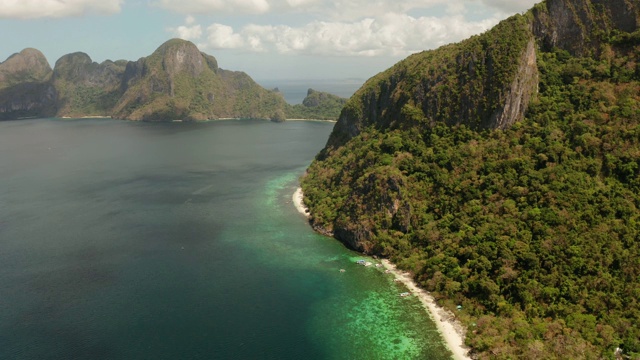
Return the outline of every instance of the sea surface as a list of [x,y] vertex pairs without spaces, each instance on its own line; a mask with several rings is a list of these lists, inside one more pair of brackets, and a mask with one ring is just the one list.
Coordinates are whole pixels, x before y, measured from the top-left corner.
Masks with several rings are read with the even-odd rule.
[[307,94],[309,89],[313,89],[318,91],[327,92],[345,98],[350,98],[364,83],[366,79],[337,79],[319,80],[315,79],[307,80],[287,80],[278,79],[274,80],[258,80],[257,82],[265,88],[271,90],[276,88],[280,91],[287,102],[293,105],[302,103]]
[[290,201],[304,170],[324,144],[334,124],[319,122],[288,122],[281,124],[253,120],[198,123],[146,123],[99,119],[36,119],[0,123],[0,360],[137,359],[447,359],[451,356],[417,298],[399,296],[405,289],[379,268],[355,265],[360,256],[333,239],[315,234]]

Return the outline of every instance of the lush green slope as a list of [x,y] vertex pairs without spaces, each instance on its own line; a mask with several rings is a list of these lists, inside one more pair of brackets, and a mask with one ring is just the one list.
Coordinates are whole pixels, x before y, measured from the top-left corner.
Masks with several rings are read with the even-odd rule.
[[[612,358],[617,347],[633,358],[640,358],[640,205],[640,40],[637,29],[633,33],[610,29],[598,34],[598,49],[574,51],[575,57],[566,51],[542,46],[536,57],[539,76],[539,92],[529,105],[523,120],[503,129],[479,128],[477,122],[447,118],[456,116],[455,103],[441,108],[445,118],[429,117],[423,109],[415,118],[403,115],[416,109],[388,107],[397,99],[413,97],[412,87],[392,88],[388,98],[377,97],[378,110],[367,113],[367,94],[384,92],[397,67],[371,80],[349,102],[345,111],[364,115],[339,120],[334,137],[309,169],[302,183],[315,229],[332,234],[353,248],[390,257],[403,268],[413,271],[418,282],[435,294],[442,304],[453,310],[460,303],[464,309],[456,313],[468,328],[467,343],[479,358],[503,359],[516,358]],[[416,62],[416,67],[399,64],[407,69],[395,82],[421,84],[439,76],[428,74],[429,63]],[[469,41],[415,57],[440,59],[465,51]],[[389,121],[379,122],[371,114],[387,116]],[[541,45],[548,40],[535,36]],[[522,17],[538,21],[529,14]]]
[[128,66],[124,81],[126,91],[115,107],[114,117],[136,120],[203,120],[224,117],[253,118],[271,118],[287,104],[278,94],[266,90],[258,85],[245,73],[228,71],[220,69],[215,58],[200,52],[194,44],[185,40],[173,39],[163,44],[150,56]]
[[337,120],[343,107],[346,103],[347,99],[325,92],[322,92],[311,89],[309,89],[305,98],[302,104],[298,104],[288,107],[286,117],[290,119],[304,119],[327,120]]
[[72,117],[89,116],[109,116],[116,103],[122,94],[121,86],[121,79],[126,67],[126,61],[113,62],[108,60],[100,64],[93,62],[89,56],[84,53],[78,52],[62,56],[55,64],[51,84],[56,90],[57,95],[56,104],[57,108],[56,115]]

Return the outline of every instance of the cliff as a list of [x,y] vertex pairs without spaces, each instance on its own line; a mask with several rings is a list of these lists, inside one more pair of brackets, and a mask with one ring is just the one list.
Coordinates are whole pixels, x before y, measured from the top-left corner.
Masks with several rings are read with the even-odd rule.
[[95,115],[102,116],[109,116],[118,98],[122,95],[120,87],[121,80],[125,70],[126,62],[122,61],[115,63],[108,60],[100,64],[93,62],[89,56],[84,53],[78,52],[62,56],[56,63],[53,72],[51,84],[56,90],[57,95],[56,102],[56,116],[78,117]]
[[487,32],[464,41],[413,55],[369,80],[346,104],[327,144],[301,179],[312,226],[320,232],[332,234],[350,248],[391,258],[398,266],[415,274],[416,281],[434,294],[441,304],[456,313],[469,330],[466,341],[475,357],[485,359],[543,358],[555,359],[623,357],[640,358],[640,329],[633,325],[640,321],[640,241],[640,135],[639,1],[547,0],[526,13],[509,18]]
[[0,120],[15,118],[39,116],[52,116],[55,112],[55,90],[50,84],[51,68],[43,54],[39,50],[29,48],[11,56],[4,62],[0,63]]
[[236,118],[270,118],[278,111],[284,109],[285,103],[281,96],[262,88],[244,73],[220,69],[215,58],[200,52],[194,44],[186,41],[174,39],[167,42],[161,46],[150,56],[128,64],[122,83],[123,95],[114,108],[113,116],[117,118],[140,120],[176,119],[191,120],[200,120],[231,117]]
[[601,46],[617,34],[635,32],[640,22],[640,8],[637,1],[625,0],[606,1],[602,0],[550,0],[539,4],[526,14],[513,16],[482,35],[476,36],[460,43],[413,55],[384,72],[370,79],[347,103],[329,140],[325,153],[342,145],[368,127],[388,129],[441,122],[451,125],[463,124],[474,129],[504,129],[523,119],[527,106],[537,92],[538,78],[536,46],[547,52],[554,48],[564,49],[574,56],[597,55],[603,50]]

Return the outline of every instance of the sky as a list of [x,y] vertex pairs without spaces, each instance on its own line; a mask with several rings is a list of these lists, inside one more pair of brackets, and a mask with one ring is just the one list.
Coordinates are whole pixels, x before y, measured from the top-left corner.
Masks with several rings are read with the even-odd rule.
[[52,67],[62,55],[79,51],[85,52],[96,62],[107,60],[134,60],[149,55],[164,42],[175,37],[193,41],[203,52],[217,57],[220,68],[246,72],[256,80],[285,79],[368,79],[411,54],[461,40],[486,31],[503,19],[525,11],[541,0],[0,0],[0,62],[27,47],[36,48],[44,53]]

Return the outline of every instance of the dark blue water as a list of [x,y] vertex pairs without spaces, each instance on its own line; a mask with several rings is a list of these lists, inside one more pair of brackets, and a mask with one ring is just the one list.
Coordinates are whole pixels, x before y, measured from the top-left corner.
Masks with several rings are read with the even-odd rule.
[[450,357],[417,299],[398,297],[403,289],[377,268],[354,265],[359,256],[332,239],[315,234],[291,204],[291,196],[304,169],[324,144],[334,124],[317,122],[224,121],[194,124],[186,123],[158,124],[93,119],[81,120],[40,119],[0,123],[0,333],[0,359],[360,359],[444,359]]

